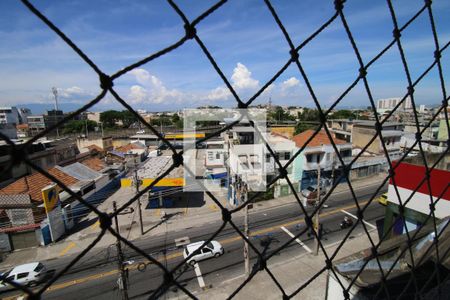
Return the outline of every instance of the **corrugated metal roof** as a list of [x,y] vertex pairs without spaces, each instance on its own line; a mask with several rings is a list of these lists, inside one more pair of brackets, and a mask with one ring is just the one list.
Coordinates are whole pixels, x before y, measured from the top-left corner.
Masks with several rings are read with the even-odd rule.
[[58,166],[55,167],[57,168],[69,175],[79,180],[94,180],[102,176],[102,174],[93,170],[86,166],[80,163],[76,162],[76,163],[62,167]]

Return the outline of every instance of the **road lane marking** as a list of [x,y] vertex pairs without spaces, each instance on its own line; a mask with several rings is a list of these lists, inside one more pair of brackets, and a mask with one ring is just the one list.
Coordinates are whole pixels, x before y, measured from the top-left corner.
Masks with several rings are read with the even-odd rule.
[[[117,269],[109,271],[84,277],[74,280],[69,280],[69,281],[57,284],[54,284],[47,289],[48,291],[52,291],[64,288],[70,286],[83,283],[87,281],[101,278],[114,275],[118,273]],[[263,229],[257,230],[250,233],[250,236],[254,236],[279,230],[280,226],[287,227],[304,223],[304,219],[300,219],[280,224]],[[357,206],[353,204],[341,208],[337,208],[320,214],[320,217],[326,217],[337,213],[345,209],[351,209]],[[183,256],[182,251],[178,251],[168,255],[163,259],[158,259],[159,262],[171,260]],[[238,236],[226,239],[220,240],[218,241],[222,244],[228,244],[243,239],[239,235]],[[150,262],[147,260],[138,262],[134,265],[127,267],[130,270],[137,270],[139,264],[143,262]],[[359,203],[360,206],[364,205],[369,201],[364,201]],[[14,295],[9,299],[15,299],[18,295]]]
[[[354,215],[342,209],[341,212],[342,212],[357,220],[359,219]],[[373,229],[377,229],[377,227],[364,220],[362,220],[365,224],[373,228]]]
[[59,256],[63,256],[64,255],[70,250],[77,245],[73,242],[70,242],[59,254]]
[[203,288],[205,287],[205,283],[203,279],[199,265],[199,263],[197,262],[194,267],[194,269],[200,288],[204,289]]
[[[297,238],[294,240],[299,244],[307,251],[310,253],[312,253],[312,250],[305,244],[300,240]],[[287,229],[283,226],[280,227],[280,228],[287,233],[290,237],[294,238],[296,236],[292,233]]]
[[98,220],[92,225],[91,226],[92,229],[96,229],[100,224],[100,221]]
[[215,204],[211,204],[207,207],[212,211],[218,211],[219,209],[219,207]]

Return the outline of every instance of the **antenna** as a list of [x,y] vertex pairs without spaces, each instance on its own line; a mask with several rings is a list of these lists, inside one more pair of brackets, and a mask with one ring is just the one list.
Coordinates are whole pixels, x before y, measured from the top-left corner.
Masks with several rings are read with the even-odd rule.
[[55,109],[56,111],[59,110],[58,103],[58,92],[56,87],[52,87],[52,92],[54,96],[55,102]]
[[[59,110],[58,105],[58,92],[56,87],[52,87],[52,92],[54,96],[55,102],[55,113],[54,111],[55,124],[58,121],[57,116],[57,111]],[[59,130],[60,129],[56,128],[56,132],[58,139],[59,137]]]

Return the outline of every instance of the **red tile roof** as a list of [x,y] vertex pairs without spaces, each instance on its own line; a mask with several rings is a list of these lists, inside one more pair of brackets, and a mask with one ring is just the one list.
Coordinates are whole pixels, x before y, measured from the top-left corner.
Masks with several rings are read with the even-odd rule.
[[[320,130],[308,144],[307,147],[317,147],[323,145],[331,145],[331,142],[326,133],[325,130]],[[297,147],[299,148],[303,147],[310,137],[314,134],[315,130],[307,130],[303,132],[294,136],[292,139],[296,144]],[[345,140],[337,139],[333,137],[333,139],[334,143],[338,145],[341,144],[346,144],[347,142]]]
[[86,166],[93,170],[98,171],[100,171],[107,167],[106,163],[101,159],[96,157],[92,157],[82,161],[81,163]]
[[33,229],[40,227],[40,224],[27,224],[29,225],[24,225],[13,227],[0,228],[0,232],[4,233],[13,232],[27,231]]
[[91,151],[96,150],[94,151],[100,152],[104,152],[104,150],[100,147],[97,145],[93,144],[86,147],[87,148]]
[[[29,194],[32,201],[42,202],[42,194],[41,189],[53,182],[43,175],[39,173],[34,173],[34,174],[27,176],[21,178],[10,184],[4,188],[0,190],[0,194],[12,195],[21,194]],[[78,180],[61,171],[56,168],[52,168],[47,170],[50,174],[54,176],[64,184],[67,186],[70,186],[78,182]]]
[[131,143],[120,147],[117,147],[115,150],[119,152],[126,153],[131,150],[134,149],[143,149],[143,147],[133,143]]

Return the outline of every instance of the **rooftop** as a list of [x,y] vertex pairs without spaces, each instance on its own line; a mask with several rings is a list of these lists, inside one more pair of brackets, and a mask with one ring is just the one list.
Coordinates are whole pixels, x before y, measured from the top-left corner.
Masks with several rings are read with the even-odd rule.
[[79,180],[94,180],[101,177],[103,175],[102,174],[91,169],[85,165],[77,162],[70,165],[64,166],[65,167],[56,166],[56,168],[73,177]]
[[[172,157],[168,156],[159,156],[157,157],[153,157],[149,158],[145,164],[138,169],[137,174],[139,178],[156,178],[166,171],[171,166],[173,162]],[[176,168],[169,173],[165,178],[179,178],[184,176],[183,169],[182,165],[181,167]]]
[[[42,189],[53,182],[42,174],[38,172],[31,175],[23,177],[15,181],[4,188],[0,190],[1,194],[11,195],[24,194],[29,194],[32,201],[42,202]],[[78,180],[55,167],[47,170],[49,173],[60,180],[64,185],[69,186],[73,185],[78,182]]]
[[[331,145],[331,142],[328,136],[324,130],[321,130],[311,139],[307,145],[307,147],[318,147],[324,145]],[[315,132],[315,130],[307,130],[303,132],[294,136],[292,139],[295,143],[298,148],[300,148],[304,146],[308,140]],[[336,145],[342,144],[346,144],[348,143],[344,140],[339,139],[332,137],[333,140]]]
[[95,171],[99,172],[106,168],[107,167],[106,163],[102,160],[96,157],[92,157],[82,161],[81,163],[86,166]]

